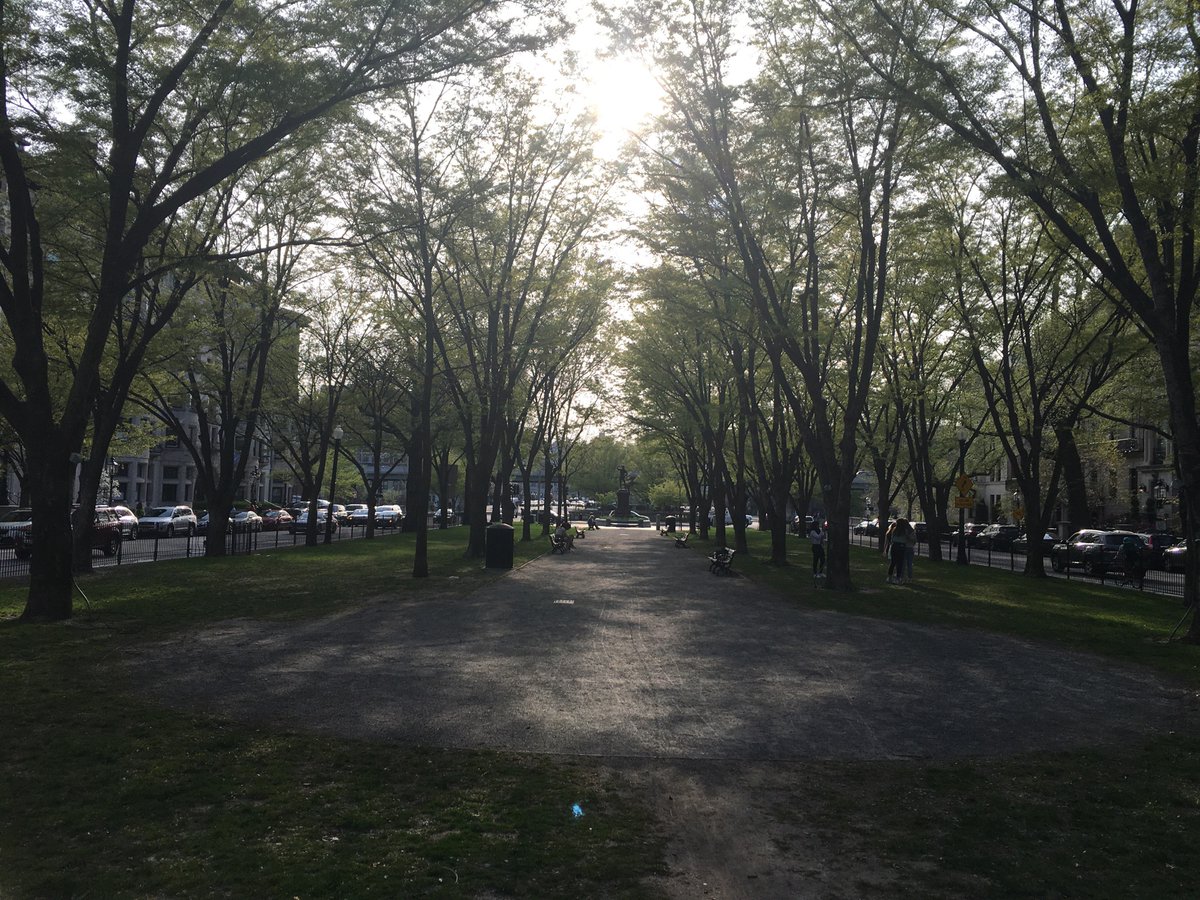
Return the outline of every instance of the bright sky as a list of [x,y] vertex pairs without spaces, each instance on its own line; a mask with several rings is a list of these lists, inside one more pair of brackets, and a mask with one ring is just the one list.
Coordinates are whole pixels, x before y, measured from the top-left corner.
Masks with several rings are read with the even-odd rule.
[[569,41],[570,49],[576,53],[582,78],[573,85],[581,100],[597,116],[597,126],[602,136],[596,148],[597,155],[613,161],[619,157],[623,146],[648,118],[662,109],[662,94],[652,72],[634,57],[602,58],[607,39],[597,24],[589,0],[567,0],[576,28]]

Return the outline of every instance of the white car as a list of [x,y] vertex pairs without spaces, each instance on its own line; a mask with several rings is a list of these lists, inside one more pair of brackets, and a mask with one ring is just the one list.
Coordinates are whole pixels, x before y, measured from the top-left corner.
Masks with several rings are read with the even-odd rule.
[[231,511],[230,522],[235,532],[258,532],[262,530],[263,520],[261,516],[254,510],[245,509],[241,510]]
[[404,517],[404,510],[398,505],[385,504],[376,506],[375,511],[376,523],[380,528],[395,527],[399,527]]
[[29,529],[32,524],[32,510],[28,508],[21,508],[4,513],[0,518],[0,547],[13,547],[17,542],[17,537]]
[[170,537],[180,534],[192,535],[197,531],[198,520],[190,506],[176,505],[159,507],[148,510],[138,521],[138,536],[157,535]]
[[118,516],[120,522],[122,537],[125,539],[132,539],[137,536],[139,519],[127,506],[116,505],[109,508]]

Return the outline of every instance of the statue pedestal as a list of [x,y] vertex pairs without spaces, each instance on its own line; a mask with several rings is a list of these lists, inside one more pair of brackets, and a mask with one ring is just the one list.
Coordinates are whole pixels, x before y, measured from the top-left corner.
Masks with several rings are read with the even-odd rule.
[[630,502],[630,493],[628,489],[621,489],[617,491],[617,501],[615,513],[616,517],[621,518],[625,518],[629,517],[631,513]]

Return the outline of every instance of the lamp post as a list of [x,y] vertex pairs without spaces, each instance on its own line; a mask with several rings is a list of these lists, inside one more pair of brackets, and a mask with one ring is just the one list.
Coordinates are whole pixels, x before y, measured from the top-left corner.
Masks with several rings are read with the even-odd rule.
[[342,428],[338,426],[333,430],[334,444],[334,456],[331,480],[329,508],[328,509],[324,544],[331,544],[334,525],[334,519],[338,458],[340,454],[340,444],[344,433]]
[[[964,565],[968,563],[966,552],[965,519],[966,507],[959,503],[959,528],[957,552],[957,563]],[[959,457],[958,466],[960,477],[965,478],[965,457],[968,432],[966,428],[960,425],[956,431],[959,448]]]
[[115,457],[110,457],[109,464],[109,485],[108,506],[112,506],[114,498],[116,478],[119,468],[118,463]]

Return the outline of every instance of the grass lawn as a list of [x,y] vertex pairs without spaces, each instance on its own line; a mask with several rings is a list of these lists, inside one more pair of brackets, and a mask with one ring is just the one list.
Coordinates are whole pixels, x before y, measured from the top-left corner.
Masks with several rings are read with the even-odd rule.
[[[464,529],[431,533],[431,579],[410,580],[411,536],[395,536],[222,560],[184,560],[120,568],[82,580],[90,601],[70,624],[17,626],[24,588],[0,587],[0,897],[132,896],[645,896],[644,876],[664,873],[664,833],[641,804],[592,761],[416,748],[274,731],[161,708],[136,699],[118,663],[127,649],[183,628],[237,616],[285,619],[320,616],[369,598],[452,598],[495,576],[461,557]],[[891,876],[836,884],[833,897],[1192,897],[1191,857],[1200,828],[1200,738],[1182,734],[1148,737],[1135,746],[961,761],[793,762],[778,765],[788,787],[772,798],[778,832],[805,841],[799,858],[866,861],[862,869]],[[856,549],[853,560],[859,592],[841,593],[813,588],[805,542],[795,541],[795,566],[767,566],[767,534],[751,533],[752,553],[738,556],[734,567],[803,606],[930,623],[1006,633],[1155,668],[1193,692],[1200,686],[1200,649],[1162,641],[1181,613],[1178,601],[1101,587],[1083,580],[1030,582],[1014,574],[918,561],[915,587],[887,587],[879,554]],[[544,551],[538,539],[516,547],[518,564]]]
[[[1200,689],[1200,647],[1165,640],[1184,613],[1178,598],[1120,589],[1086,577],[1031,579],[1004,570],[915,559],[913,585],[887,585],[887,564],[879,550],[851,546],[851,572],[856,591],[845,592],[814,588],[811,572],[811,553],[807,539],[789,536],[789,566],[770,565],[770,536],[765,532],[747,531],[751,558],[737,557],[734,568],[759,583],[768,584],[809,607],[930,624],[953,625],[1045,641],[1131,663],[1150,666]],[[698,543],[698,549],[711,553],[706,544]]]
[[[236,616],[289,618],[320,615],[367,597],[388,596],[399,602],[440,592],[450,597],[494,576],[461,558],[466,529],[431,532],[431,579],[411,580],[412,537],[407,535],[221,560],[184,560],[125,567],[82,579],[92,607],[80,606],[72,623],[40,626],[16,625],[26,590],[19,586],[0,587],[0,897],[228,895],[237,897],[475,895],[490,891],[515,897],[642,896],[638,879],[661,870],[661,836],[642,810],[588,764],[511,754],[417,749],[264,730],[162,709],[132,697],[117,662],[126,648],[185,626]],[[544,551],[544,541],[516,544],[517,564]]]
[[[818,763],[796,765],[795,790],[778,801],[777,818],[819,837],[835,854],[868,858],[897,877],[883,889],[870,882],[847,886],[849,896],[972,897],[1190,898],[1197,895],[1191,863],[1200,829],[1200,735],[1182,732],[1148,737],[1136,745],[992,759]],[[769,534],[749,532],[750,557],[738,556],[734,568],[807,607],[1008,634],[1158,669],[1194,696],[1200,685],[1200,647],[1164,641],[1183,613],[1178,600],[1103,586],[1090,580],[1029,579],[1004,571],[917,560],[913,586],[886,585],[886,565],[877,550],[852,548],[852,573],[858,591],[838,592],[813,587],[808,541],[789,537],[789,567],[769,565]]]

